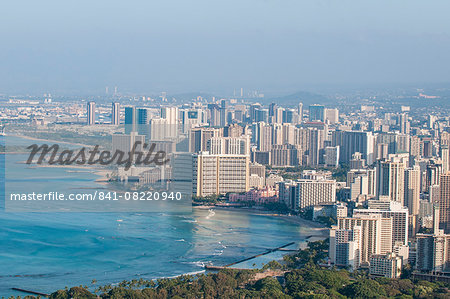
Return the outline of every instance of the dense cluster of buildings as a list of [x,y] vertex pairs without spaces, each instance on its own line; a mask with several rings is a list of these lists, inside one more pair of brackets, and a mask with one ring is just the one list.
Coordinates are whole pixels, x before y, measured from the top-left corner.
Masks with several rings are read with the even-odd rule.
[[[340,114],[337,108],[330,109],[320,105],[310,105],[305,111],[301,102],[294,108],[283,108],[274,103],[266,107],[259,104],[237,104],[230,107],[225,99],[213,104],[194,104],[177,107],[163,107],[159,114],[153,115],[145,108],[125,107],[125,132],[154,140],[173,138],[175,133],[166,128],[155,133],[151,126],[176,125],[177,134],[185,134],[189,140],[185,150],[193,155],[192,174],[194,196],[227,195],[231,202],[250,201],[259,204],[270,202],[283,203],[294,212],[313,211],[313,219],[326,216],[336,220],[330,231],[329,265],[351,269],[367,269],[371,275],[394,278],[400,275],[402,267],[410,263],[420,273],[444,274],[450,270],[450,159],[449,155],[450,135],[449,117],[439,118],[430,115],[426,118],[412,119],[406,110],[379,115],[370,107],[362,107],[357,115]],[[340,166],[348,169],[345,181],[337,182],[333,175]],[[282,175],[282,169],[295,168],[298,176],[290,179]],[[93,111],[89,102],[87,112]]]
[[[340,111],[336,108],[317,104],[305,106],[301,103],[288,107],[281,107],[278,103],[264,104],[222,99],[208,102],[198,100],[176,106],[123,106],[120,102],[108,103],[109,107],[87,101],[84,116],[89,127],[105,125],[104,116],[100,125],[96,120],[96,113],[109,111],[110,126],[124,127],[122,133],[112,135],[112,148],[130,152],[136,141],[153,143],[157,149],[170,153],[185,153],[192,157],[189,170],[192,180],[192,194],[198,197],[225,195],[232,202],[249,201],[260,204],[271,202],[281,203],[294,212],[312,211],[313,218],[327,217],[335,220],[330,230],[329,265],[354,269],[366,268],[373,276],[398,277],[403,266],[410,264],[417,271],[423,273],[444,274],[450,271],[450,117],[444,114],[428,115],[415,114],[406,106],[385,110],[369,105],[360,106],[360,110]],[[116,174],[120,180],[132,180],[143,185],[170,179],[176,172],[168,165],[151,170],[137,165],[128,170],[119,167]],[[344,177],[336,175],[344,168]]]

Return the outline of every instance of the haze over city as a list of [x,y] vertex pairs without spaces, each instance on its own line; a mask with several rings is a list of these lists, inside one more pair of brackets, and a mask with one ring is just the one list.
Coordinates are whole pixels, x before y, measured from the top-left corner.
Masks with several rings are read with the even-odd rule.
[[65,2],[45,0],[41,1],[10,1],[1,3],[0,36],[3,45],[0,49],[0,93],[100,94],[106,86],[118,86],[122,92],[179,92],[198,91],[230,93],[236,88],[256,89],[268,92],[293,92],[301,90],[319,90],[323,87],[347,87],[441,83],[449,82],[450,23],[448,17],[449,1],[377,1],[372,3],[349,1],[136,1],[131,3],[119,1],[73,1]]

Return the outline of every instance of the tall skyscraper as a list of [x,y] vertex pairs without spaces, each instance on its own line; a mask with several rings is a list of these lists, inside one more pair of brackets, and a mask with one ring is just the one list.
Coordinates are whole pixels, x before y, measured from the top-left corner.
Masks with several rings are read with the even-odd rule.
[[278,107],[279,106],[275,103],[271,103],[269,106],[268,110],[268,114],[269,122],[272,123],[274,122],[275,114],[276,114],[276,110]]
[[324,180],[326,179],[318,180],[302,179],[297,181],[292,194],[292,205],[295,210],[303,210],[310,207],[323,203],[336,202],[336,180]]
[[340,145],[340,161],[343,163],[349,163],[352,158],[352,155],[356,152],[360,152],[363,156],[362,158],[366,160],[367,165],[370,165],[374,163],[374,136],[371,132],[353,131],[334,131],[332,134],[332,146]]
[[298,123],[302,123],[303,121],[303,103],[300,102],[298,105],[297,109],[298,119]]
[[338,122],[339,120],[339,110],[335,108],[336,109],[325,109],[325,121],[330,124],[334,124]]
[[161,110],[161,118],[166,119],[168,124],[178,124],[179,115],[178,107],[162,107]]
[[147,108],[136,108],[136,129],[139,135],[144,135],[148,140],[150,137],[150,126],[149,124],[150,120],[150,116],[149,109]]
[[384,218],[388,218],[392,219],[392,250],[396,244],[408,245],[408,210],[401,205],[401,204],[397,202],[376,200],[368,200],[368,209],[355,209],[353,212],[353,216],[355,217],[359,215],[380,215]]
[[193,153],[197,153],[208,150],[208,144],[210,139],[214,137],[223,137],[223,133],[221,129],[217,128],[205,127],[201,127],[197,128],[193,128],[190,132],[189,145],[189,152]]
[[330,145],[329,147],[325,147],[324,158],[325,165],[328,167],[332,167],[337,168],[339,165],[339,146],[331,147]]
[[381,214],[375,214],[365,215],[356,215],[353,217],[338,218],[337,229],[344,230],[353,230],[357,227],[361,227],[361,234],[360,257],[361,265],[368,266],[370,258],[373,254],[385,254],[392,251],[392,219],[383,217]]
[[407,113],[403,113],[399,115],[399,120],[400,132],[403,134],[409,134],[410,132],[410,124],[408,120],[408,115]]
[[448,173],[446,172],[450,171],[450,164],[449,145],[445,144],[442,144],[440,148],[440,157],[442,161],[442,172],[444,173]]
[[444,233],[443,229],[439,229],[439,225],[437,219],[443,219],[439,215],[441,209],[435,206],[433,213],[433,234],[417,234],[416,238],[417,240],[417,254],[416,269],[420,271],[439,272],[448,272],[450,269],[450,256],[449,252],[450,248],[450,235]]
[[130,107],[125,107],[125,134],[129,134],[132,132],[136,131],[136,108],[133,106],[128,106]]
[[322,105],[310,105],[309,108],[309,120],[312,121],[319,121],[324,122],[325,118],[325,107]]
[[95,106],[96,108],[95,102],[91,101],[90,100],[87,104],[87,124],[90,125],[94,125],[95,123]]
[[390,198],[390,200],[399,202],[404,206],[404,181],[405,167],[404,163],[400,162],[388,161],[380,161],[377,166],[377,194],[378,198],[385,196]]
[[237,193],[241,192],[245,192],[249,190],[249,155],[211,155],[208,153],[202,153],[194,155],[193,164],[193,194],[197,196],[206,196],[214,194],[225,194],[229,192],[233,192]]
[[119,125],[120,123],[120,103],[116,102],[113,102],[112,105],[112,110],[111,123],[114,125]]
[[249,136],[244,136],[240,137],[212,137],[207,143],[207,150],[212,154],[223,154],[246,155],[250,155],[250,145]]
[[145,136],[139,135],[138,136],[136,132],[132,132],[131,134],[113,134],[112,137],[112,152],[115,153],[118,151],[123,151],[121,152],[127,153],[131,151],[136,142],[140,142],[136,145],[135,151],[138,152],[142,151],[145,140]]
[[320,164],[321,152],[324,148],[324,142],[326,134],[325,131],[317,128],[308,128],[309,132],[309,141],[307,151],[307,164],[310,166],[317,166]]
[[361,233],[362,229],[360,226],[355,226],[351,229],[340,229],[336,226],[332,226],[330,230],[329,253],[330,260],[331,264],[341,267],[348,267],[352,270],[355,270],[359,268],[361,261],[361,255],[362,237]]
[[444,233],[449,234],[450,232],[450,172],[440,175],[440,197],[439,201],[440,219],[440,228],[444,230]]
[[404,189],[405,193],[404,198],[405,204],[408,208],[409,214],[409,227],[410,237],[414,237],[418,229],[419,202],[420,198],[420,180],[421,174],[420,169],[417,165],[415,168],[409,168],[405,170],[405,182]]
[[253,133],[256,139],[255,142],[257,145],[257,149],[260,151],[266,152],[271,150],[272,144],[272,136],[273,130],[271,126],[262,122],[258,122],[254,127],[255,131],[254,129]]

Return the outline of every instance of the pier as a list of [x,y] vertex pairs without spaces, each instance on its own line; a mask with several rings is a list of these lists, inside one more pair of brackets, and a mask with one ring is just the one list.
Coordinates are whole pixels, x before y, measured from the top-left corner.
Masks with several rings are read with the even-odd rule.
[[[284,245],[271,249],[270,249],[265,252],[246,258],[237,261],[223,266],[205,265],[205,269],[212,270],[220,270],[224,269],[229,268],[237,264],[253,259],[273,252],[282,250],[287,251],[291,251],[291,250],[287,249],[283,249],[296,243],[295,242],[291,242]],[[292,251],[296,251],[297,250],[293,250]],[[232,269],[236,269],[238,268],[234,268]]]
[[18,291],[30,294],[42,296],[47,297],[51,296],[48,294],[43,293],[29,290],[21,289],[22,288],[17,288],[13,287],[12,290]]

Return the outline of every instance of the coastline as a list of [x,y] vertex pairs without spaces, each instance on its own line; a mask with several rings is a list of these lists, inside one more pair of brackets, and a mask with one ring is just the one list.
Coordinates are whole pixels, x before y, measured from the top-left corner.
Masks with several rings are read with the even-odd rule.
[[322,224],[323,223],[316,222],[302,218],[300,216],[275,213],[271,211],[255,208],[236,207],[230,206],[201,205],[193,206],[193,208],[202,209],[209,209],[226,210],[236,212],[244,212],[256,215],[266,216],[270,216],[282,219],[289,222],[303,226],[307,226],[317,232],[317,235],[313,235],[309,237],[306,241],[312,241],[323,240],[329,237],[329,228]]
[[[275,213],[272,211],[255,208],[238,207],[228,206],[202,205],[193,206],[194,209],[205,210],[215,210],[230,211],[234,213],[243,213],[260,216],[268,216],[274,218],[282,219],[284,221],[302,226],[307,226],[313,231],[311,235],[305,236],[305,238],[298,240],[292,240],[297,245],[295,250],[302,250],[308,247],[308,242],[322,241],[329,237],[329,228],[320,223],[308,220],[295,215],[287,215]],[[295,253],[293,251],[289,252],[287,251],[277,250],[271,253],[277,252],[281,253],[281,257],[274,257],[273,260],[282,261],[282,257]],[[237,262],[236,265],[224,268],[235,269],[260,269],[260,267],[246,267],[242,268],[238,266],[243,262]],[[255,261],[269,253],[263,253],[246,260],[244,263],[251,261]],[[206,273],[210,271],[215,271],[217,270],[206,269]],[[216,266],[215,264],[210,266]],[[221,266],[217,267],[221,269]]]
[[43,141],[49,142],[66,144],[79,146],[86,147],[93,147],[93,145],[89,145],[85,144],[71,142],[58,140],[46,139],[38,138],[25,135],[15,134],[8,134],[8,136],[20,138],[28,140]]

